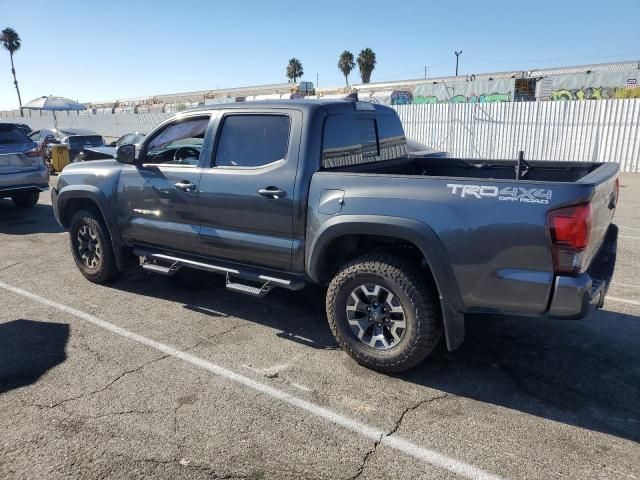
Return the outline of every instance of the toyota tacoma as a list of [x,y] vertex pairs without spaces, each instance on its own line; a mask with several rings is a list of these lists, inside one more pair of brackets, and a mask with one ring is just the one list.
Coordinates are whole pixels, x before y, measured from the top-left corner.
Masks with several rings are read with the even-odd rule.
[[167,276],[187,267],[224,274],[228,290],[260,297],[274,288],[298,290],[311,282],[326,288],[326,317],[339,345],[359,363],[382,372],[399,372],[417,365],[430,354],[443,335],[450,351],[458,347],[464,339],[465,323],[479,313],[580,318],[602,305],[615,262],[617,228],[611,223],[618,198],[618,167],[616,163],[540,161],[510,160],[456,159],[409,151],[400,119],[391,107],[352,100],[248,102],[205,107],[178,114],[155,128],[137,149],[132,145],[119,146],[115,159],[68,165],[52,193],[55,214],[60,224],[69,231],[72,256],[83,275],[94,283],[110,282],[132,265]]

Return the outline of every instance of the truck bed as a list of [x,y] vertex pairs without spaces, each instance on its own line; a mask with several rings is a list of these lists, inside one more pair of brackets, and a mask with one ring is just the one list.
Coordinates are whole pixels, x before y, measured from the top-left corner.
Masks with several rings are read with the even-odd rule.
[[[491,160],[444,158],[439,158],[431,156],[419,157],[412,157],[390,160],[383,162],[375,162],[330,169],[334,171],[404,175],[501,180],[515,180],[516,160]],[[526,161],[521,167],[519,180],[550,182],[577,182],[601,167],[605,163],[588,162],[530,161]]]
[[[311,213],[311,230],[318,230],[317,222],[326,221],[322,212],[332,212],[329,206],[338,191],[342,201],[335,208],[342,217],[354,222],[366,221],[366,215],[375,215],[388,223],[388,232],[394,231],[393,222],[398,218],[413,220],[428,227],[435,235],[442,246],[446,262],[452,266],[466,312],[493,311],[540,315],[549,309],[550,299],[554,298],[561,277],[555,273],[550,241],[547,215],[552,210],[578,204],[591,204],[591,226],[588,246],[583,253],[584,265],[589,265],[602,245],[613,216],[618,164],[612,163],[540,161],[526,161],[519,179],[515,179],[515,161],[493,160],[467,160],[418,156],[335,168],[318,172],[312,180],[309,204],[321,206]],[[591,285],[589,277],[577,275],[566,280]]]

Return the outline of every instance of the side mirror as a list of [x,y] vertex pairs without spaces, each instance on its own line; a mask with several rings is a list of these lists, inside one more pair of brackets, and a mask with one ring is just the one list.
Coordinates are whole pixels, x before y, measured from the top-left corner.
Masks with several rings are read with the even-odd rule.
[[135,164],[135,153],[136,153],[134,145],[129,144],[127,145],[123,145],[119,146],[116,152],[116,160],[121,163],[126,164]]
[[109,142],[109,146],[114,147],[116,146],[116,141],[112,141],[110,144]]

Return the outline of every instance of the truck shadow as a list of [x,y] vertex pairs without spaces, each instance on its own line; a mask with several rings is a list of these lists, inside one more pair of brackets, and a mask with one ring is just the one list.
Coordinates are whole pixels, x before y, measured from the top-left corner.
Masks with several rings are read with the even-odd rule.
[[12,201],[8,199],[0,199],[0,234],[16,235],[20,235],[42,233],[58,233],[64,231],[55,219],[52,206],[40,203],[31,208],[23,209],[15,207]]
[[0,324],[0,394],[16,388],[24,387],[35,382],[46,372],[66,360],[65,350],[70,330],[67,324],[52,323],[20,319]]
[[257,299],[226,290],[224,277],[195,270],[184,270],[169,278],[140,271],[129,273],[124,278],[109,286],[132,293],[168,300],[183,304],[183,308],[214,317],[237,317],[281,331],[276,336],[317,349],[339,349],[327,325],[322,294],[318,288],[308,287],[298,292],[291,292],[281,289],[276,289],[264,298]]
[[415,369],[399,376],[403,380],[464,397],[501,406],[551,420],[640,442],[640,345],[637,341],[640,331],[640,317],[601,310],[582,321],[569,321],[490,316],[471,318],[467,323],[466,341],[458,351],[448,353],[444,347],[434,357]]

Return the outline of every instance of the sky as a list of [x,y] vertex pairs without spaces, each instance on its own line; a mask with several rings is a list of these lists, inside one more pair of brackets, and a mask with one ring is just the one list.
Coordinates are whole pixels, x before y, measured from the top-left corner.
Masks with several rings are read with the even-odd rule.
[[[0,0],[0,28],[13,27],[22,37],[22,46],[14,58],[23,103],[43,95],[60,95],[83,102],[104,101],[162,94],[286,82],[285,67],[291,56],[302,60],[306,79],[324,87],[344,85],[344,79],[337,67],[338,56],[345,48],[355,54],[367,47],[374,49],[378,60],[371,82],[424,77],[425,65],[429,77],[454,74],[456,50],[460,50],[460,74],[466,74],[640,59],[640,0],[629,0],[617,3],[587,0],[433,1],[426,0],[388,1],[367,0],[319,1],[231,1],[161,0],[143,2],[138,0],[82,1],[30,1]],[[0,110],[18,108],[8,53],[0,49]],[[349,77],[352,83],[360,83],[357,70]]]

